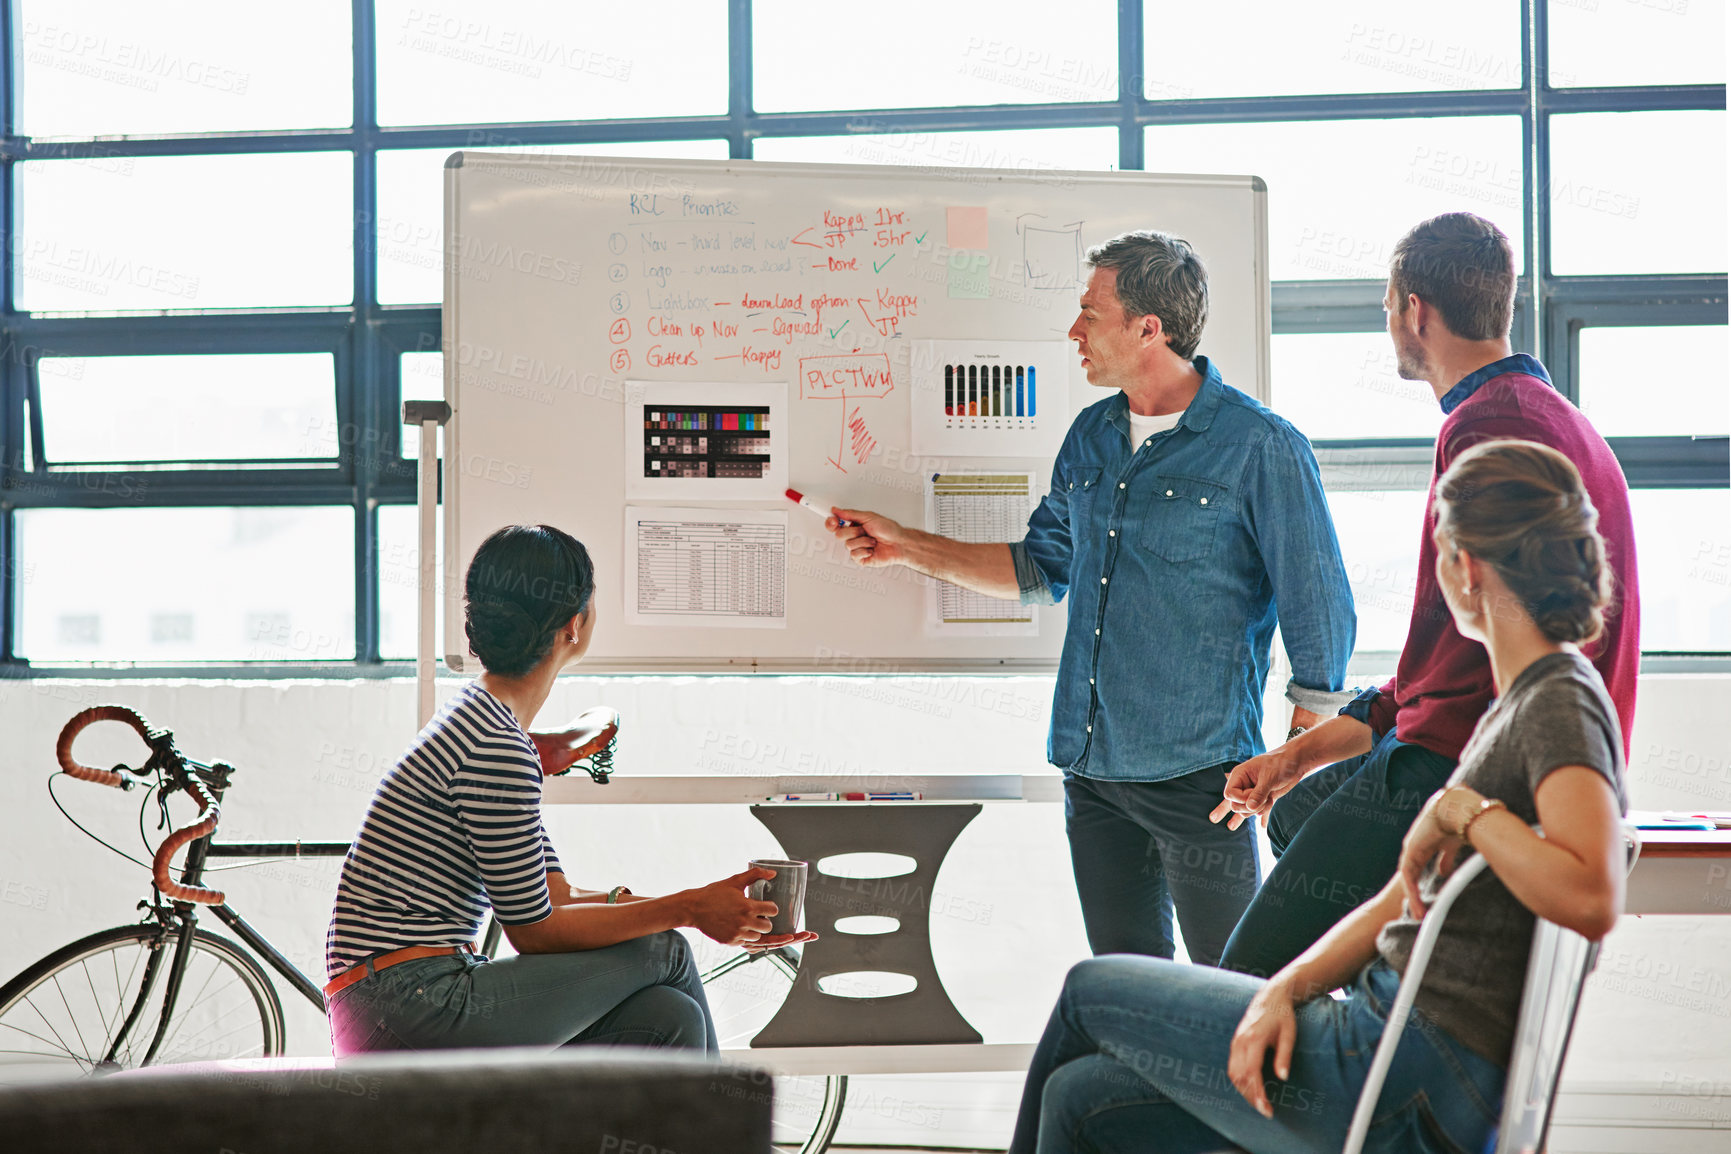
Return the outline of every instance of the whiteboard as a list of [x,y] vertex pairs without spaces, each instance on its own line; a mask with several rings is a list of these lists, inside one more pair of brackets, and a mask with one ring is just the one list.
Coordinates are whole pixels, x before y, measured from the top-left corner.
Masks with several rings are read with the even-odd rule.
[[[477,667],[462,649],[462,577],[480,541],[503,524],[549,522],[582,539],[596,562],[598,622],[585,668],[595,672],[1019,672],[1055,670],[1065,626],[1064,607],[1041,607],[1033,636],[943,636],[927,621],[928,580],[904,568],[860,569],[812,514],[784,500],[682,491],[664,503],[686,510],[784,511],[786,564],[778,628],[658,627],[627,623],[626,515],[627,456],[649,409],[645,385],[782,386],[786,398],[773,421],[788,484],[826,502],[875,510],[920,527],[931,474],[973,470],[1032,471],[1046,485],[1052,449],[1071,415],[1108,394],[1087,384],[1076,356],[1059,348],[1076,314],[1087,248],[1130,229],[1157,228],[1189,239],[1209,270],[1211,310],[1200,347],[1234,387],[1267,399],[1271,319],[1264,182],[1252,177],[677,161],[456,152],[445,168],[444,387],[452,411],[443,460],[446,662],[455,671]],[[980,456],[915,454],[915,418],[929,447],[944,403],[932,369],[912,351],[999,340],[1061,358],[1039,376],[1039,414],[1017,421],[1028,433],[999,436]]]

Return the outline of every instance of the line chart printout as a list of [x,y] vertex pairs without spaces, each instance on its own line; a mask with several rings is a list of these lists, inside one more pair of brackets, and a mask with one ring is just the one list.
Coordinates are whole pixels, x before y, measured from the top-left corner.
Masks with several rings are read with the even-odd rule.
[[[1034,474],[1005,472],[954,472],[933,474],[926,487],[928,530],[966,543],[1019,541],[1024,535],[1035,492]],[[926,624],[928,634],[956,636],[1033,636],[1038,634],[1037,606],[987,596],[944,581],[933,581],[929,587]]]
[[628,506],[626,510],[626,624],[652,626],[786,628],[787,546],[787,513],[775,511]]

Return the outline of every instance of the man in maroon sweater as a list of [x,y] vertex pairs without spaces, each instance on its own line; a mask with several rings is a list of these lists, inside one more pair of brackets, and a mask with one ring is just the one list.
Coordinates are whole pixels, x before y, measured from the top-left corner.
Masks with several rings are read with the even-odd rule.
[[[1457,633],[1437,582],[1433,506],[1426,501],[1412,620],[1394,679],[1362,694],[1336,716],[1233,770],[1214,821],[1264,815],[1278,863],[1228,941],[1221,967],[1267,976],[1287,964],[1345,915],[1377,892],[1395,872],[1403,837],[1425,800],[1443,785],[1494,692],[1486,649]],[[1639,606],[1633,531],[1626,478],[1607,443],[1579,410],[1554,390],[1543,366],[1528,354],[1513,354],[1509,340],[1515,281],[1512,249],[1496,225],[1471,214],[1454,212],[1420,223],[1398,244],[1392,259],[1385,309],[1401,377],[1429,382],[1447,416],[1438,435],[1430,487],[1469,446],[1491,439],[1523,439],[1555,447],[1579,468],[1596,509],[1615,581],[1615,598],[1602,636],[1583,651],[1594,662],[1618,711],[1627,752],[1633,719],[1639,658]]]

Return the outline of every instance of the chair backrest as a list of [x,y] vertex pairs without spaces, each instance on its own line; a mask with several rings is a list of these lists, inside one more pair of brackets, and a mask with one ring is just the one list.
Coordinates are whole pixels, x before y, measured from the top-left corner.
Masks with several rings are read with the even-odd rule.
[[1535,926],[1527,976],[1507,1076],[1496,1154],[1535,1154],[1543,1149],[1562,1069],[1585,982],[1598,957],[1599,946],[1576,933],[1540,918]]
[[1360,1095],[1343,1149],[1343,1154],[1360,1154],[1379,1098],[1444,920],[1455,901],[1465,889],[1489,865],[1482,856],[1474,855],[1456,869],[1440,890],[1420,923],[1395,1000],[1388,1013],[1384,1030]]
[[[1577,933],[1537,918],[1506,1084],[1501,1122],[1487,1154],[1534,1154],[1543,1150],[1563,1065],[1587,975],[1596,963],[1600,948]],[[1477,854],[1459,867],[1443,886],[1419,927],[1399,989],[1355,1111],[1342,1154],[1360,1154],[1382,1089],[1442,925],[1455,900],[1488,864]],[[1622,828],[1628,847],[1628,869],[1632,870],[1642,848],[1638,831],[1625,820]]]

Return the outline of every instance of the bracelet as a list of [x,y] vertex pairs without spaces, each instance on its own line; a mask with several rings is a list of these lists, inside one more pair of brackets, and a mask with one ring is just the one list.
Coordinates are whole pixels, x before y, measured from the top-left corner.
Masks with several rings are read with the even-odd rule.
[[1308,727],[1299,725],[1295,725],[1287,733],[1285,740],[1289,742],[1299,736],[1308,731]]
[[618,900],[621,895],[628,895],[632,892],[626,886],[621,885],[613,887],[608,893],[606,900],[607,904],[617,904]]

